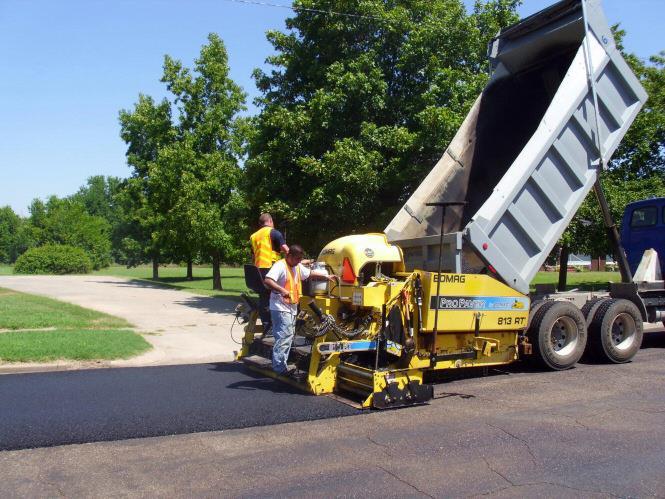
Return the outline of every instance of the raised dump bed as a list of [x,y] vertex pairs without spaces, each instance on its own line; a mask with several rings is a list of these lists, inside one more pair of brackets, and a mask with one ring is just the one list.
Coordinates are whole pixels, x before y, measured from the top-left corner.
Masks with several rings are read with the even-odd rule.
[[385,230],[389,240],[403,247],[408,269],[436,270],[442,208],[428,207],[426,203],[467,201],[465,208],[449,208],[445,226],[444,268],[451,271],[478,272],[489,269],[519,292],[528,293],[529,284],[595,183],[599,169],[607,163],[647,98],[646,93],[618,50],[598,0],[564,0],[502,31],[490,44],[491,78],[440,160]]

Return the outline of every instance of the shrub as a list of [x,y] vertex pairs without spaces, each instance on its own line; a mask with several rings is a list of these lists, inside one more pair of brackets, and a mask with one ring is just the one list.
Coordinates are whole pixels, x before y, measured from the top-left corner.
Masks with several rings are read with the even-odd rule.
[[64,245],[50,245],[46,245],[29,249],[17,259],[14,268],[14,273],[25,274],[84,274],[90,272],[92,268],[92,263],[88,255],[82,249]]

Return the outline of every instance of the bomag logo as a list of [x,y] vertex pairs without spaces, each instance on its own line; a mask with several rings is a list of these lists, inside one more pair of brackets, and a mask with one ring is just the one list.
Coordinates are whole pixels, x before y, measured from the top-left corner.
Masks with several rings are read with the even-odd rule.
[[335,253],[335,249],[331,248],[330,248],[322,250],[321,254],[321,256],[330,255],[334,255]]
[[524,303],[518,300],[515,300],[512,306],[513,309],[523,309],[524,307]]
[[457,274],[434,274],[434,282],[439,281],[439,277],[442,283],[465,283],[465,275]]

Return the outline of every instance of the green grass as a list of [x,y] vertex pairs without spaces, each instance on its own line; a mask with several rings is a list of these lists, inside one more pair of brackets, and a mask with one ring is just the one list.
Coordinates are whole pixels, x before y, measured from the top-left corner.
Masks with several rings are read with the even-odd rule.
[[[186,280],[186,267],[160,267],[159,273],[160,277],[157,281],[152,281],[152,266],[142,266],[128,269],[122,266],[114,266],[94,272],[95,274],[115,276],[143,280],[175,288],[218,297],[239,299],[242,292],[247,292],[244,282],[243,272],[242,268],[221,268],[223,291],[212,291],[212,269],[205,267],[197,267],[193,269],[194,280],[190,281]],[[606,289],[609,281],[620,282],[620,274],[616,272],[568,272],[567,289],[594,290]],[[547,283],[558,284],[558,272],[539,272],[530,285],[535,290],[535,284]]]
[[[621,282],[621,276],[619,272],[568,272],[567,279],[567,288],[568,290],[577,288],[581,290],[590,291],[596,291],[608,288],[608,282]],[[558,284],[558,272],[538,272],[531,284],[532,289],[535,289],[535,284]]]
[[43,297],[16,292],[11,290],[0,288],[0,329],[30,329],[51,328],[104,329],[125,328],[132,326],[126,321],[110,315]]
[[152,280],[152,266],[141,266],[129,269],[123,266],[113,266],[94,272],[94,274],[122,277],[146,281],[174,288],[212,296],[240,300],[240,294],[247,291],[244,281],[243,268],[221,268],[222,291],[213,291],[212,286],[212,267],[194,267],[193,272],[193,281],[186,280],[186,267],[159,267],[159,280]]
[[[0,288],[0,330],[11,330],[7,332],[0,332],[0,362],[42,362],[60,359],[81,360],[128,358],[148,350],[151,346],[141,336],[127,329],[132,325],[123,319],[55,300]],[[43,331],[34,331],[34,329],[48,329]]]
[[4,333],[0,334],[0,358],[6,362],[42,362],[63,359],[83,360],[112,359],[127,358],[147,350],[151,346],[139,335],[129,330],[56,330],[54,331],[25,331]]
[[12,275],[13,273],[13,266],[4,265],[0,264],[0,275]]
[[[131,278],[149,281],[175,288],[218,297],[239,299],[240,293],[248,291],[244,283],[243,270],[239,268],[221,268],[223,291],[212,291],[212,269],[204,267],[193,268],[194,281],[186,281],[186,267],[160,267],[159,273],[161,277],[156,281],[151,280],[152,270],[151,266],[142,266],[130,269],[120,266],[114,266],[95,272],[97,274]],[[595,290],[606,289],[608,281],[620,282],[620,274],[616,272],[568,272],[567,289]],[[558,284],[558,272],[539,272],[532,282],[531,287],[535,290],[535,284],[547,283]]]

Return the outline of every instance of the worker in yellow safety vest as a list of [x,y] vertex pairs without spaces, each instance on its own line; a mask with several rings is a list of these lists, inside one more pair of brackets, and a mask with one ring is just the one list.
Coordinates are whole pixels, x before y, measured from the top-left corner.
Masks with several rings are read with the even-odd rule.
[[274,342],[272,357],[272,368],[278,374],[289,374],[287,370],[287,361],[295,333],[295,321],[298,311],[298,305],[302,291],[302,281],[310,278],[318,280],[334,280],[337,276],[324,274],[319,271],[311,270],[303,264],[303,250],[299,245],[295,244],[290,247],[285,258],[275,263],[265,277],[264,283],[271,291],[269,304],[273,330]]
[[[250,241],[254,265],[258,267],[263,280],[274,263],[280,259],[280,251],[287,255],[289,249],[281,232],[275,229],[272,217],[269,213],[263,213],[259,218],[259,229],[250,236]],[[259,291],[259,315],[263,326],[264,334],[269,332],[271,328],[271,320],[269,308],[270,290],[266,289]]]

